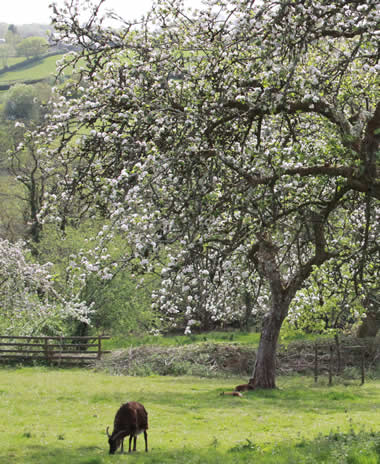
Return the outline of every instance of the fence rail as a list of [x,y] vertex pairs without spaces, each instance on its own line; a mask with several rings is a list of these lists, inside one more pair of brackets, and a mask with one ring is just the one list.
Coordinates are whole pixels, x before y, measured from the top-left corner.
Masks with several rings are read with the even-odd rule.
[[8,363],[15,361],[23,362],[34,361],[44,361],[50,364],[66,365],[69,364],[88,364],[89,362],[101,359],[102,355],[110,352],[102,349],[102,340],[111,338],[107,336],[78,336],[64,337],[54,336],[50,337],[46,336],[0,336],[0,362]]

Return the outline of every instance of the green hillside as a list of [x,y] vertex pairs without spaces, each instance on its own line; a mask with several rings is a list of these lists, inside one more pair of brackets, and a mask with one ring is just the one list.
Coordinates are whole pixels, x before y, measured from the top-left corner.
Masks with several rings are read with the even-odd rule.
[[23,67],[20,63],[20,67],[16,70],[10,71],[0,75],[0,84],[6,84],[31,80],[45,79],[51,76],[55,73],[56,69],[56,63],[63,55],[55,55],[42,58],[36,62],[30,63],[26,63]]
[[[25,57],[9,57],[7,60],[7,67],[12,66],[21,62],[25,61]],[[4,69],[4,67],[0,69],[0,70]]]

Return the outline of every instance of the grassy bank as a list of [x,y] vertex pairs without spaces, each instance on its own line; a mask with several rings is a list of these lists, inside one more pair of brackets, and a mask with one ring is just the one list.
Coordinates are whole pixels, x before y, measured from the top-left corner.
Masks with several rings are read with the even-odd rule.
[[[0,464],[38,464],[87,464],[116,463],[206,463],[304,463],[313,462],[362,464],[378,463],[380,454],[380,426],[378,421],[380,402],[380,382],[369,382],[362,387],[338,385],[330,388],[320,385],[314,386],[312,380],[304,377],[279,378],[279,390],[250,392],[242,398],[220,396],[220,392],[229,390],[241,379],[203,379],[195,377],[133,377],[115,376],[83,370],[59,370],[40,368],[0,369],[0,429],[2,440],[0,451]],[[105,428],[112,425],[114,414],[121,403],[131,399],[143,402],[149,412],[150,428],[149,435],[150,453],[144,454],[142,437],[138,441],[138,452],[132,456],[108,456]]]

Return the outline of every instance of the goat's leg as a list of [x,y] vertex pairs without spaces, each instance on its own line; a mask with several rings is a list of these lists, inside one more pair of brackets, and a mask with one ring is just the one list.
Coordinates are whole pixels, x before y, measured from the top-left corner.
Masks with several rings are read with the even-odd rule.
[[124,438],[122,438],[121,441],[121,449],[120,453],[123,454],[124,448],[123,450]]
[[144,430],[144,434],[145,446],[145,451],[148,452],[148,441],[147,434],[146,430]]
[[136,449],[137,437],[136,435],[132,438],[134,438],[133,445],[133,450],[135,453]]
[[133,435],[131,434],[129,438],[129,451],[127,452],[131,453],[131,446]]

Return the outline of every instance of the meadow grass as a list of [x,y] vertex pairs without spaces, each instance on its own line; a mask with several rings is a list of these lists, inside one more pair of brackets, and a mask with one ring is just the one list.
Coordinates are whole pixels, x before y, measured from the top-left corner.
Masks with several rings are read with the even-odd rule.
[[[193,377],[135,377],[113,376],[82,369],[57,369],[40,367],[0,369],[0,430],[2,445],[0,449],[0,464],[65,464],[142,463],[213,464],[252,463],[289,464],[314,462],[325,463],[374,464],[380,462],[380,427],[379,418],[380,396],[380,382],[372,381],[361,387],[357,385],[329,387],[320,383],[316,385],[307,377],[279,377],[277,390],[248,392],[243,398],[220,396],[221,391],[229,390],[243,379],[209,379]],[[109,456],[105,430],[107,425],[112,426],[114,415],[120,404],[129,400],[141,401],[149,411],[149,454],[144,452],[143,438],[139,437],[136,454]]]

